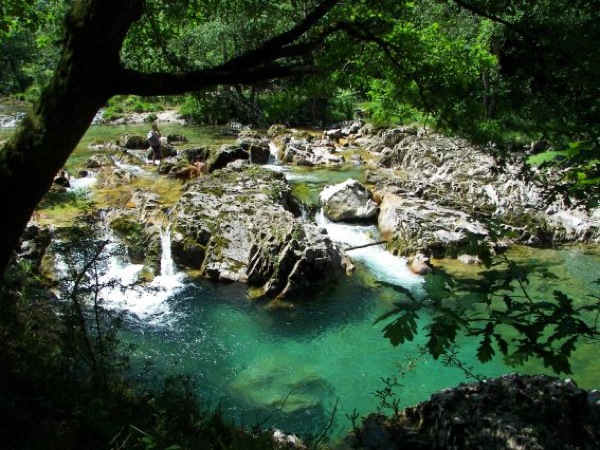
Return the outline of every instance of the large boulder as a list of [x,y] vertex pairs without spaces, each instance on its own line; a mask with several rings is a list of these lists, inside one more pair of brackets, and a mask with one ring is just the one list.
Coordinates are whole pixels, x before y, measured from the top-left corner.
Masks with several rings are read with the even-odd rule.
[[334,185],[327,186],[320,194],[320,200],[325,216],[332,221],[337,221],[374,220],[378,212],[378,205],[374,202],[372,193],[358,181],[353,179],[348,179],[347,181]]
[[161,233],[164,229],[167,218],[164,212],[162,203],[158,195],[145,188],[137,188],[132,193],[125,208],[113,208],[105,211],[105,221],[116,235],[120,237],[130,262],[137,264],[144,264],[147,272],[157,276],[161,271],[161,256],[162,250]]
[[541,375],[531,376],[510,374],[497,378],[458,386],[432,395],[430,399],[416,406],[407,408],[390,418],[380,414],[373,414],[364,419],[362,425],[348,443],[348,448],[357,448],[373,450],[398,449],[524,449],[532,450],[596,449],[600,440],[600,409],[598,392],[582,390],[570,379],[565,380]]
[[[329,138],[317,139],[312,134],[304,132],[291,132],[284,135],[280,135],[274,138],[273,145],[278,149],[277,154],[278,159],[283,163],[304,166],[324,165],[331,166],[339,166],[345,163],[345,159],[343,155],[339,154],[336,147]],[[327,137],[327,131],[323,134]]]
[[549,204],[542,185],[523,175],[523,153],[518,153],[501,157],[458,138],[453,139],[423,130],[415,133],[397,129],[382,133],[382,144],[386,145],[379,162],[381,166],[401,175],[378,183],[377,189],[381,190],[390,185],[430,202],[475,216],[484,221],[490,219],[510,232],[511,240],[526,244],[538,244],[546,242],[583,241],[600,242],[600,210],[585,211],[581,208],[568,207],[556,200]]
[[442,206],[432,202],[396,191],[388,190],[376,193],[381,198],[380,211],[378,218],[378,227],[383,238],[389,241],[388,246],[398,253],[409,257],[420,252],[427,256],[442,257],[455,257],[463,253],[471,253],[483,257],[489,256],[491,248],[488,230],[485,226],[464,212]]
[[230,163],[237,160],[249,160],[249,152],[236,145],[229,145],[225,144],[220,147],[215,156],[213,161],[210,163],[209,168],[210,172],[226,167]]
[[291,195],[291,189],[282,174],[262,169],[258,166],[229,164],[227,168],[212,173],[204,177],[193,180],[184,187],[185,191],[173,210],[173,257],[176,263],[199,271],[202,276],[216,280],[245,282],[253,287],[252,294],[258,297],[290,299],[338,279],[345,274],[347,263],[342,251],[332,243],[325,231],[302,219]]
[[[269,230],[259,233],[250,252],[250,264],[247,271],[249,284],[256,287],[255,292],[262,296],[283,298],[287,299],[296,297],[300,294],[313,291],[321,286],[334,282],[343,276],[349,264],[342,253],[327,236],[325,231],[312,224],[301,221],[291,221],[282,224],[275,230]],[[282,238],[277,236],[282,230],[286,233]]]
[[254,164],[267,164],[271,157],[271,153],[269,145],[269,141],[267,138],[263,138],[257,134],[241,133],[237,140],[237,145],[248,153],[250,162]]
[[146,137],[144,136],[128,134],[124,134],[121,139],[121,145],[127,149],[139,149],[137,150],[147,149],[149,145]]

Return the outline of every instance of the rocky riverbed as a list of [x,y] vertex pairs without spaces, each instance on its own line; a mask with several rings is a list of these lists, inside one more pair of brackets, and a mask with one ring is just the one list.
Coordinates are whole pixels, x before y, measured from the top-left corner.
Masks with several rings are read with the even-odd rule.
[[[94,143],[93,154],[71,178],[94,176],[96,189],[113,190],[135,185],[135,180],[148,176],[173,182],[180,187],[175,201],[168,202],[150,186],[120,190],[113,205],[103,205],[103,221],[123,243],[130,261],[144,264],[147,280],[160,273],[161,233],[167,227],[171,232],[171,248],[175,262],[191,274],[222,282],[246,282],[250,296],[266,299],[270,306],[288,306],[305,293],[338,282],[352,270],[351,260],[312,219],[310,213],[299,204],[283,174],[262,166],[276,158],[300,166],[362,166],[367,172],[364,183],[352,180],[326,188],[318,200],[329,220],[377,224],[391,253],[414,256],[425,263],[429,257],[455,257],[472,264],[515,243],[531,245],[558,242],[599,242],[600,214],[555,201],[546,203],[543,187],[521,174],[522,155],[500,162],[483,149],[421,129],[401,127],[390,130],[375,130],[357,121],[340,128],[317,133],[298,132],[279,125],[267,133],[243,132],[235,144],[210,148],[184,143],[181,137],[163,140],[164,158],[159,167],[146,167],[146,146],[142,136],[135,145],[130,136],[111,143]],[[351,445],[367,448],[595,448],[598,441],[598,394],[579,389],[573,382],[554,378],[511,375],[440,392],[425,402],[391,416],[371,415],[357,429]],[[20,256],[39,265],[53,234],[32,222],[23,239]]]
[[[124,204],[108,206],[105,216],[108,224],[125,241],[131,261],[146,264],[148,277],[160,272],[160,229],[171,225],[173,257],[179,266],[214,280],[243,282],[252,287],[252,296],[283,299],[294,297],[308,289],[335,282],[351,271],[351,261],[311,219],[309,211],[322,207],[328,220],[376,224],[389,252],[411,258],[416,272],[425,274],[429,258],[456,258],[467,263],[478,263],[514,243],[536,245],[569,242],[600,243],[600,210],[569,206],[569,201],[546,201],[544,187],[522,173],[527,151],[507,156],[501,162],[491,153],[462,140],[411,127],[377,130],[361,122],[349,122],[342,127],[318,132],[297,131],[277,124],[263,134],[252,130],[241,131],[235,144],[209,147],[186,143],[185,135],[163,137],[163,159],[156,171],[159,177],[181,181],[183,185],[179,200],[174,207],[168,207],[153,189],[133,189]],[[109,189],[130,184],[145,172],[147,146],[144,137],[128,135],[110,143],[93,143],[93,154],[79,172],[81,176],[94,171],[100,187]],[[366,173],[364,185],[352,179],[327,187],[320,196],[319,204],[303,211],[283,175],[262,165],[275,163],[288,165],[341,167],[349,165],[363,167]]]

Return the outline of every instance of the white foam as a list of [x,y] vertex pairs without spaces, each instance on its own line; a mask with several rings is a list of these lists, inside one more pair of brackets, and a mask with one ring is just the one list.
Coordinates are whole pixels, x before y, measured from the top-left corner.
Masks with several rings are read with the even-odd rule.
[[[424,281],[423,277],[416,275],[410,271],[407,265],[407,259],[403,257],[397,257],[385,250],[381,244],[349,251],[348,254],[352,260],[361,262],[370,269],[378,280],[409,288],[420,286]],[[317,224],[325,228],[332,241],[342,244],[347,248],[369,244],[377,242],[379,235],[376,225],[359,225],[333,222],[327,219],[321,209],[315,218]]]
[[112,259],[108,270],[105,276],[106,281],[113,280],[117,281],[117,287],[108,289],[104,294],[104,306],[112,310],[126,311],[144,322],[163,325],[168,324],[173,312],[167,300],[183,287],[183,274],[176,271],[171,255],[170,242],[170,233],[168,229],[161,233],[162,254],[161,259],[161,273],[157,276],[147,285],[139,285],[138,280],[143,265],[137,264],[130,264],[116,258]]

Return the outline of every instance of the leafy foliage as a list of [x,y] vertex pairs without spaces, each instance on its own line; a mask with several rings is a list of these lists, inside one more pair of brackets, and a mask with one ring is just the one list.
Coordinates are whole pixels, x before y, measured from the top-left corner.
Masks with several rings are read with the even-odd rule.
[[[530,157],[527,162],[538,167],[537,177],[533,179],[546,188],[549,202],[560,197],[567,205],[571,203],[584,206],[591,209],[599,207],[600,189],[600,146],[599,141],[592,139],[567,143],[564,150],[549,150]],[[554,177],[551,179],[547,176],[543,177],[542,174],[549,174]]]
[[383,328],[384,335],[395,346],[414,339],[417,329],[417,312],[423,310],[429,313],[430,323],[425,326],[427,338],[426,348],[435,360],[454,347],[460,334],[478,338],[477,358],[482,362],[488,362],[498,354],[503,356],[506,362],[512,365],[521,365],[530,358],[538,358],[556,373],[571,373],[571,368],[569,360],[579,340],[598,340],[600,332],[594,319],[600,312],[600,295],[584,301],[576,301],[559,290],[554,290],[550,297],[532,298],[527,289],[529,277],[535,272],[549,279],[553,276],[545,268],[518,265],[507,259],[493,263],[493,268],[485,272],[481,279],[455,279],[439,269],[426,276],[425,289],[427,293],[426,297],[418,298],[405,288],[399,288],[407,302],[397,303],[395,309],[381,316],[376,323],[392,318],[395,319]]
[[0,6],[0,77],[2,81],[0,93],[5,95],[15,92],[25,92],[24,99],[35,100],[39,94],[41,86],[47,83],[50,78],[58,56],[60,36],[60,26],[66,10],[67,3],[61,0],[52,1],[42,0],[32,0],[20,1],[6,0]]

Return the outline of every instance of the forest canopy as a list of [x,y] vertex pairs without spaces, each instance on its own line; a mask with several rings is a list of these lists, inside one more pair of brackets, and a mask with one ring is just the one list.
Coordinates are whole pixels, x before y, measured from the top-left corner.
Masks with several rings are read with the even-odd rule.
[[[301,122],[348,118],[354,107],[362,107],[380,122],[406,121],[424,116],[436,121],[437,125],[466,132],[485,140],[510,131],[538,137],[573,140],[587,138],[597,132],[600,54],[596,44],[600,37],[596,18],[599,2],[538,1],[534,2],[463,0],[430,0],[421,2],[339,2],[321,21],[321,26],[304,35],[302,43],[321,33],[329,34],[312,53],[290,55],[286,62],[317,66],[320,75],[307,79],[296,78],[284,82],[266,78],[256,89],[263,99],[254,105],[246,105],[246,119],[268,123],[283,118],[277,111],[277,98],[283,92],[297,99],[296,110],[284,111]],[[149,72],[182,72],[214,67],[261,45],[265,40],[282,32],[303,18],[319,2],[311,1],[178,1],[146,0],[141,18],[131,25],[121,51],[121,63],[127,68]],[[0,35],[2,46],[0,69],[3,95],[20,95],[34,100],[51,76],[58,60],[64,14],[73,2],[57,0],[7,1],[0,8]],[[249,102],[248,93],[239,89],[238,112],[244,112],[244,101]],[[209,91],[195,93],[197,98],[207,100]],[[309,110],[310,101],[318,100],[319,108]]]

